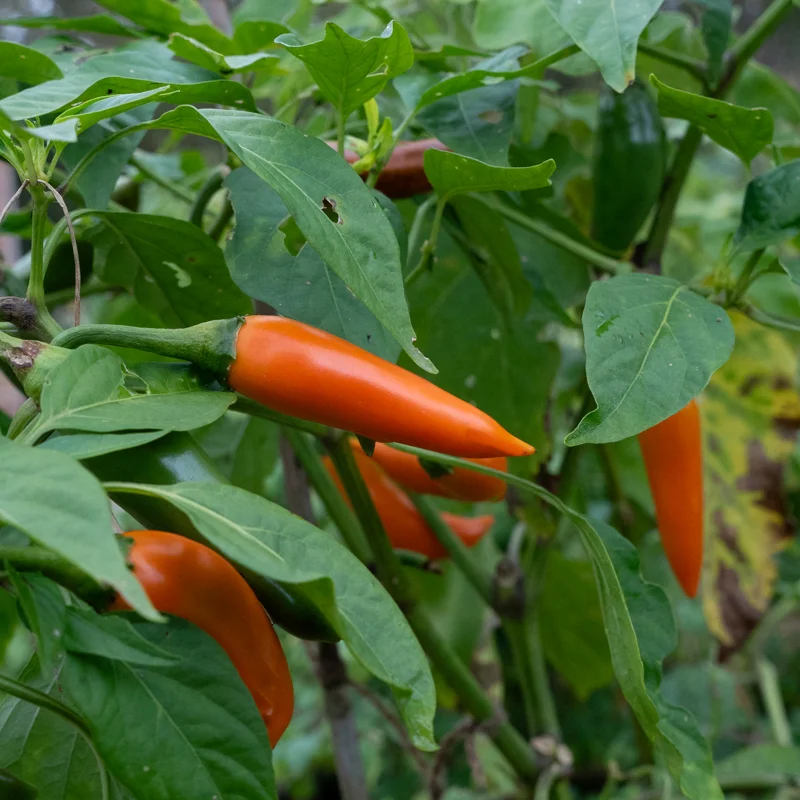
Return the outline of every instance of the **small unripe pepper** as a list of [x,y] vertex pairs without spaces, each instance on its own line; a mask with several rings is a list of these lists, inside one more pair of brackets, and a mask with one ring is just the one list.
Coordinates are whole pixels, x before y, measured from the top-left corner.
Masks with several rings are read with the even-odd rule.
[[[409,497],[387,475],[373,460],[357,448],[353,455],[393,548],[414,552],[432,559],[446,558],[447,553]],[[486,515],[470,518],[444,512],[440,515],[465,546],[471,547],[478,543],[494,524],[494,516]],[[342,494],[349,503],[348,495],[330,458],[326,456],[323,461]]]
[[[204,545],[171,533],[144,530],[124,534],[134,542],[127,556],[137,577],[157,610],[185,619],[208,633],[226,652],[250,692],[267,727],[271,744],[275,745],[290,722],[293,711],[293,688],[291,676],[281,644],[263,608],[246,582],[225,559]],[[118,595],[111,610],[126,610],[130,607]]]
[[[419,494],[432,495],[469,502],[493,501],[502,500],[506,493],[507,485],[503,480],[466,469],[457,467],[450,472],[433,478],[420,463],[419,459],[414,455],[397,450],[385,444],[376,443],[372,457],[390,478],[404,489]],[[469,459],[473,462],[502,471],[507,471],[507,459],[502,457],[483,459]],[[360,449],[360,445],[353,441],[353,447]]]
[[74,347],[88,342],[132,347],[168,356],[186,359],[206,368],[243,395],[281,413],[352,432],[379,442],[398,442],[457,456],[476,458],[531,455],[535,448],[507,432],[490,416],[421,377],[320,329],[281,316],[255,316],[210,322],[183,329],[153,329],[111,325],[84,325],[68,330],[54,340],[55,345]]
[[674,573],[685,593],[692,598],[697,592],[703,561],[704,516],[702,439],[699,409],[694,399],[682,410],[653,427],[639,434],[639,441],[655,506],[657,523],[665,552]]

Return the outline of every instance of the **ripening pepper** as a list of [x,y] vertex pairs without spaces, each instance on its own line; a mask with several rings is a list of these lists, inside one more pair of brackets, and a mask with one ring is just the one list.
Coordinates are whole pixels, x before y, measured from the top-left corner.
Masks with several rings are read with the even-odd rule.
[[[432,188],[424,170],[424,153],[430,149],[447,149],[445,145],[435,138],[416,141],[402,141],[398,143],[380,174],[375,187],[388,197],[394,199],[408,198],[418,194],[430,192]],[[350,150],[344,154],[348,162],[352,164],[359,160],[359,156]],[[335,147],[336,143],[328,143]]]
[[[157,485],[170,485],[183,482],[228,483],[227,479],[189,433],[173,432],[153,442],[134,448],[89,459],[84,462],[86,467],[102,481],[149,483]],[[296,637],[309,640],[335,642],[339,640],[339,636],[316,606],[292,585],[279,584],[258,574],[242,570],[274,623]],[[192,539],[202,538],[190,518],[171,503],[157,497],[143,494],[121,493],[113,499],[142,525],[155,529],[166,528],[173,532]]]
[[[431,559],[446,558],[447,553],[410,498],[387,475],[377,464],[360,449],[355,449],[354,457],[388,537],[393,547],[417,553]],[[443,512],[441,516],[466,547],[471,547],[478,543],[493,525],[494,519],[490,514],[471,518]],[[346,500],[350,501],[333,463],[329,457],[324,457],[323,462]]]
[[600,91],[593,171],[593,191],[592,236],[599,244],[616,253],[622,253],[629,248],[660,194],[665,170],[667,148],[666,137],[657,104],[644,84],[638,79],[621,94],[605,86]]
[[[205,631],[224,649],[250,692],[267,727],[271,744],[275,745],[290,722],[294,706],[292,680],[282,647],[270,621],[254,593],[232,565],[208,547],[178,535],[157,531],[143,530],[124,534],[134,541],[127,556],[137,577],[157,610],[185,619]],[[126,610],[130,607],[119,595],[110,610]]]
[[253,316],[210,322],[182,329],[153,329],[111,325],[83,325],[64,332],[53,341],[59,346],[76,347],[87,342],[125,346],[188,360],[208,370],[243,395],[281,413],[352,432],[379,442],[398,442],[457,456],[476,458],[531,455],[535,449],[511,434],[485,413],[417,375],[372,354],[340,338],[303,323],[279,316]]
[[[390,478],[404,489],[419,494],[432,495],[469,502],[492,501],[501,500],[505,495],[507,486],[504,480],[457,467],[436,477],[432,477],[420,463],[419,459],[414,455],[397,450],[387,445],[378,443],[375,447],[372,457]],[[486,459],[469,459],[475,463],[503,471],[507,471],[507,459],[503,457]],[[356,441],[352,441],[352,447],[361,449]]]
[[655,506],[657,523],[665,552],[674,573],[685,593],[690,597],[696,596],[702,567],[704,529],[703,468],[701,428],[699,411],[696,401],[692,400],[682,410],[651,428],[639,434],[639,441]]

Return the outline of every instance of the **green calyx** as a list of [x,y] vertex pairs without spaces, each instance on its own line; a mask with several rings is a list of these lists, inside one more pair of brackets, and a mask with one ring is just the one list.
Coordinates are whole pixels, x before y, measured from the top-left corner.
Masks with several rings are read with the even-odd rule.
[[228,370],[236,355],[236,338],[245,318],[238,317],[230,319],[212,321],[181,329],[165,329],[143,328],[119,325],[88,325],[75,327],[61,333],[53,340],[53,344],[64,348],[73,349],[87,343],[116,346],[137,349],[164,356],[189,361],[223,379],[227,377]]

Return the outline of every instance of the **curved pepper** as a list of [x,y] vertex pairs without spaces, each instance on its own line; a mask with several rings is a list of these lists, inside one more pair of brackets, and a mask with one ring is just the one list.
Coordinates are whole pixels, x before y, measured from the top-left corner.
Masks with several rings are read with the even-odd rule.
[[683,410],[638,435],[654,502],[658,526],[664,549],[673,571],[685,593],[690,597],[696,596],[703,562],[703,465],[700,415],[696,401],[692,400]]
[[[409,497],[397,486],[375,462],[360,450],[355,450],[354,456],[371,497],[393,547],[417,553],[431,559],[445,558],[447,553]],[[473,547],[489,531],[494,522],[494,516],[488,515],[470,518],[444,512],[440,515],[466,547]],[[323,462],[346,500],[350,501],[333,463],[329,457],[324,457]]]
[[[281,644],[266,613],[247,583],[230,563],[208,547],[181,536],[159,531],[143,530],[124,534],[134,540],[128,556],[137,578],[158,610],[187,620],[211,635],[225,651],[249,690],[267,727],[272,747],[276,744],[291,720],[294,704],[292,679]],[[111,606],[111,610],[126,610],[130,608],[119,595]]]
[[[103,481],[150,483],[158,485],[168,485],[183,482],[229,483],[216,465],[188,433],[171,433],[155,441],[139,447],[90,459],[84,462],[85,466]],[[274,622],[297,638],[335,642],[340,638],[315,605],[292,587],[279,584],[254,573],[248,573],[247,577]],[[200,535],[189,518],[173,505],[159,498],[122,492],[114,500],[141,524],[154,529],[166,528],[174,532],[196,540]]]
[[667,146],[663,125],[656,103],[643,83],[637,80],[621,94],[604,86],[600,93],[598,121],[594,156],[593,179],[594,198],[592,220],[592,236],[597,242],[616,253],[622,253],[629,247],[649,214],[660,193],[664,175]]
[[[432,477],[420,463],[419,459],[414,455],[397,450],[385,444],[376,443],[372,458],[392,480],[405,489],[420,494],[432,495],[469,502],[492,501],[500,500],[506,495],[507,485],[503,480],[466,469],[457,467],[450,473],[445,473],[438,477]],[[486,459],[469,459],[475,463],[503,471],[507,471],[507,459],[503,457]],[[355,440],[351,440],[352,446],[362,452],[360,445]]]
[[89,342],[132,347],[168,356],[185,359],[207,368],[241,394],[281,413],[352,432],[379,442],[398,442],[457,456],[477,458],[530,455],[535,449],[506,431],[490,416],[417,375],[368,352],[340,338],[303,323],[279,316],[255,316],[210,322],[182,329],[152,329],[113,325],[83,325],[64,332],[54,339],[56,345],[74,347]]
[[[446,150],[446,146],[435,138],[416,141],[402,141],[397,144],[377,180],[376,188],[391,199],[402,199],[429,192],[433,189],[424,171],[424,153],[430,149]],[[361,158],[353,151],[346,151],[345,157],[351,165]],[[336,147],[336,143],[328,142],[331,146]]]

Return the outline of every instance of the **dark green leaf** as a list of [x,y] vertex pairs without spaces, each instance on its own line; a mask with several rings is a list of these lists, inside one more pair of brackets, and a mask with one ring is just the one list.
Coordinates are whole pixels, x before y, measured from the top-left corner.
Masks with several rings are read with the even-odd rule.
[[25,447],[0,438],[2,453],[0,461],[0,519],[17,528],[41,544],[58,553],[99,582],[113,586],[137,611],[150,618],[159,618],[141,586],[128,569],[114,537],[108,500],[97,480],[74,460],[65,454]]
[[716,85],[722,73],[723,57],[730,39],[732,23],[732,12],[733,8],[731,0],[698,0],[705,9],[702,18],[701,26],[703,38],[708,56],[708,76],[712,85]]
[[730,356],[734,340],[733,328],[725,311],[671,278],[634,274],[594,282],[589,291],[583,316],[587,379],[598,408],[586,415],[564,441],[570,446],[615,441],[640,433],[679,411],[706,386],[711,376]]
[[283,34],[275,40],[304,63],[325,97],[344,115],[348,115],[380,92],[389,80],[406,71],[413,65],[414,55],[412,46],[403,27],[393,20],[380,35],[363,41],[351,36],[336,24],[330,22],[326,25],[324,39],[303,46],[292,34]]
[[755,178],[748,184],[745,194],[741,220],[734,239],[739,250],[751,250],[779,243],[800,233],[800,159],[777,167],[766,173]]
[[226,56],[192,38],[179,33],[174,33],[170,35],[168,47],[180,57],[203,68],[226,75],[245,72],[270,70],[276,67],[278,58],[276,55],[256,52],[248,55],[236,55]]
[[183,620],[171,619],[167,625],[132,624],[135,633],[177,660],[166,666],[149,666],[93,656],[69,655],[62,676],[63,686],[92,731],[98,749],[110,771],[138,797],[179,798],[241,797],[256,800],[277,800],[266,728],[249,692],[222,648],[208,635]]
[[95,433],[80,433],[50,437],[39,446],[49,450],[55,450],[70,455],[73,459],[81,460],[136,447],[164,436],[167,431],[157,430],[140,432],[111,434]]
[[385,590],[366,567],[332,537],[281,507],[236,487],[205,483],[180,483],[172,486],[120,485],[121,489],[163,498],[187,515],[204,537],[230,560],[267,578],[295,585],[316,604],[359,661],[377,677],[391,686],[415,744],[422,749],[433,749],[432,724],[435,701],[434,686],[426,658],[403,615]]
[[425,151],[424,162],[426,174],[436,192],[443,198],[449,198],[459,193],[496,191],[520,191],[550,186],[550,178],[556,166],[554,160],[548,160],[538,165],[527,167],[509,167],[495,166],[451,152],[433,149]]
[[66,360],[51,370],[44,382],[41,401],[41,414],[36,430],[38,435],[54,430],[74,430],[101,433],[125,430],[189,430],[209,424],[220,417],[235,400],[235,394],[227,392],[196,391],[192,388],[168,393],[134,394],[123,386],[123,365],[121,359],[108,349],[93,345],[85,345],[70,353]]
[[252,297],[268,303],[283,315],[319,327],[392,361],[396,360],[400,348],[374,316],[353,294],[341,279],[327,267],[318,253],[305,244],[295,256],[287,249],[283,223],[289,218],[287,209],[281,199],[262,179],[244,167],[233,172],[226,181],[236,215],[236,227],[225,253],[232,278],[242,290]]
[[130,20],[149,31],[167,36],[173,33],[178,32],[195,39],[222,53],[232,53],[235,49],[233,42],[212,25],[203,9],[193,0],[184,0],[178,4],[165,0],[96,0],[97,4]]
[[612,682],[614,675],[607,639],[603,630],[602,613],[594,580],[592,566],[589,562],[569,560],[558,551],[552,551],[547,557],[544,579],[537,605],[542,645],[546,658],[567,681],[580,700],[585,700],[594,690]]
[[66,651],[79,654],[101,656],[110,660],[124,661],[132,665],[153,666],[169,666],[180,659],[176,654],[170,653],[141,635],[135,626],[125,617],[118,615],[99,615],[91,610],[75,607],[71,607],[66,610],[66,622],[63,645]]
[[647,24],[662,5],[663,0],[643,0],[621,3],[616,0],[595,0],[591,3],[580,0],[546,0],[548,7],[555,18],[578,46],[598,64],[604,79],[614,90],[621,92],[634,80],[637,47],[639,38]]
[[24,83],[34,85],[47,81],[62,78],[62,73],[58,66],[45,54],[24,45],[8,41],[0,41],[0,76],[15,79]]
[[168,325],[190,325],[213,319],[231,317],[251,312],[252,303],[232,281],[222,252],[214,240],[199,228],[186,221],[156,215],[103,212],[97,214],[114,233],[119,242],[110,258],[115,261],[116,281],[123,285],[133,285],[138,299],[145,307],[154,312]]
[[684,119],[695,125],[719,145],[731,151],[749,165],[753,158],[772,142],[774,122],[771,113],[765,108],[746,108],[715,99],[668,87],[651,74],[650,81],[659,91],[659,111],[663,116]]
[[57,17],[53,16],[19,17],[0,19],[0,25],[37,29],[50,29],[77,32],[97,33],[109,35],[128,37],[137,35],[134,30],[124,25],[110,15],[99,14],[77,17]]

